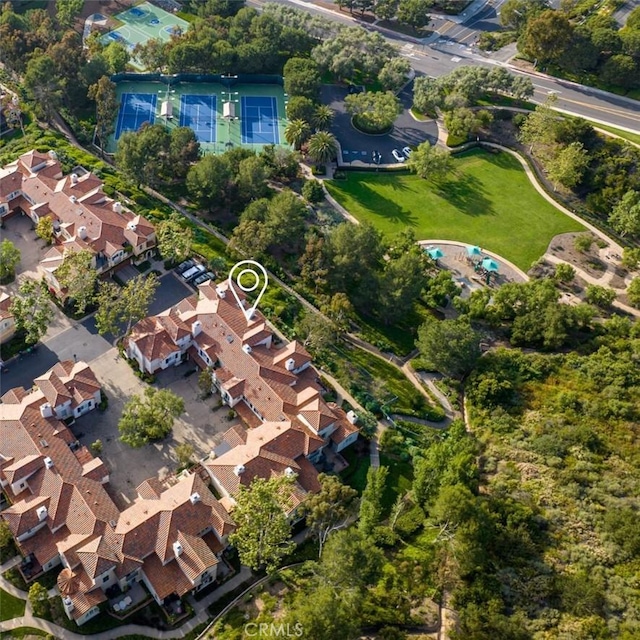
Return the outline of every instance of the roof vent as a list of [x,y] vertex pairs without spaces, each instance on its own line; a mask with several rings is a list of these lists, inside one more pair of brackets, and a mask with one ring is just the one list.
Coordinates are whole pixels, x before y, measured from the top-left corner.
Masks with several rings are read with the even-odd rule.
[[296,474],[294,470],[290,467],[287,467],[284,471],[285,476],[289,478],[292,478],[296,476]]
[[355,425],[357,423],[358,417],[356,413],[352,410],[351,410],[346,414],[347,418],[350,423]]
[[45,457],[44,459],[44,463],[46,468],[49,469],[53,468],[54,464],[53,460],[49,457]]
[[176,557],[180,556],[183,550],[183,548],[180,542],[178,541],[177,541],[173,543],[173,549],[175,557]]
[[226,336],[227,343],[228,342],[230,345],[233,341],[233,336],[230,334]]
[[292,358],[288,358],[285,363],[285,367],[287,371],[293,371],[295,368],[295,360]]
[[252,349],[250,345],[244,344],[246,345],[243,345],[242,350],[245,352],[243,353],[250,354],[252,351]]
[[47,511],[47,507],[43,505],[37,508],[36,512],[38,519],[39,522],[43,522],[47,517],[48,513]]
[[112,210],[117,213],[122,213],[122,205],[120,202],[116,201],[115,201],[112,206]]
[[240,464],[241,465],[236,465],[234,468],[234,474],[238,476],[245,472],[245,466]]
[[201,502],[201,497],[199,493],[195,492],[190,496],[190,502],[194,505],[200,502]]

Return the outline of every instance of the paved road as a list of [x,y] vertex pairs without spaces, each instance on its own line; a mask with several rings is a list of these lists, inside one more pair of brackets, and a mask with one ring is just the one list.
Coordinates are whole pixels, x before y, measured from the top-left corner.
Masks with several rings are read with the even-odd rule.
[[[505,66],[515,73],[532,77],[535,91],[533,102],[543,102],[551,90],[558,95],[557,108],[568,113],[635,131],[640,133],[640,102],[546,76],[519,71],[503,60],[499,54],[484,54],[475,48],[467,46],[473,40],[472,31],[477,34],[479,25],[493,29],[497,25],[498,13],[502,0],[491,0],[478,10],[469,12],[469,17],[460,24],[450,20],[452,24],[442,38],[437,34],[420,43],[410,37],[388,31],[382,32],[386,39],[400,48],[401,54],[408,58],[416,71],[435,77],[446,74],[461,65]],[[343,24],[366,26],[369,30],[377,28],[361,22],[345,13],[341,14],[317,6],[304,0],[274,0],[280,3],[317,14]],[[259,7],[263,0],[249,0],[252,5]],[[449,39],[448,35],[454,35],[457,39]],[[443,29],[448,25],[443,24],[438,29]],[[640,0],[626,0],[635,3]]]

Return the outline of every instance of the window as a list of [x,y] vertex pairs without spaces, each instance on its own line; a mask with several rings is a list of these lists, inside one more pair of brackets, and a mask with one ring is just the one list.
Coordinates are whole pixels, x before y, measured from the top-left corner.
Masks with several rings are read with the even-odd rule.
[[103,577],[102,582],[105,583],[109,581],[110,577],[109,575]]

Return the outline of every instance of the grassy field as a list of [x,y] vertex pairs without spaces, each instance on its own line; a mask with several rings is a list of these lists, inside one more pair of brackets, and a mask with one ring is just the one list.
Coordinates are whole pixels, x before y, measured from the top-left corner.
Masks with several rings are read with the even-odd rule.
[[25,611],[25,601],[12,595],[4,590],[0,589],[0,620],[9,620],[23,616]]
[[396,174],[348,172],[345,180],[326,182],[329,192],[360,221],[369,220],[387,236],[392,236],[408,226],[414,229],[417,239],[432,239],[455,240],[476,245],[499,254],[525,270],[544,253],[551,239],[559,233],[584,230],[582,225],[563,214],[540,196],[534,189],[517,159],[506,153],[493,153],[476,149],[454,157],[454,172],[449,180],[437,185],[409,174]]

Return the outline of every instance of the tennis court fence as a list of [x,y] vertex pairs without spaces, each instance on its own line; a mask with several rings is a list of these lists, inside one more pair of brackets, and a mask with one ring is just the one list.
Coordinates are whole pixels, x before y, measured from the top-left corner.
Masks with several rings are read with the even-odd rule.
[[231,77],[227,75],[217,74],[182,74],[168,75],[157,73],[120,73],[111,76],[112,82],[117,83],[126,81],[135,82],[160,82],[165,84],[174,86],[178,83],[182,82],[187,83],[218,83],[231,87],[241,84],[245,85],[249,84],[274,84],[283,86],[283,77],[275,74],[238,74]]

